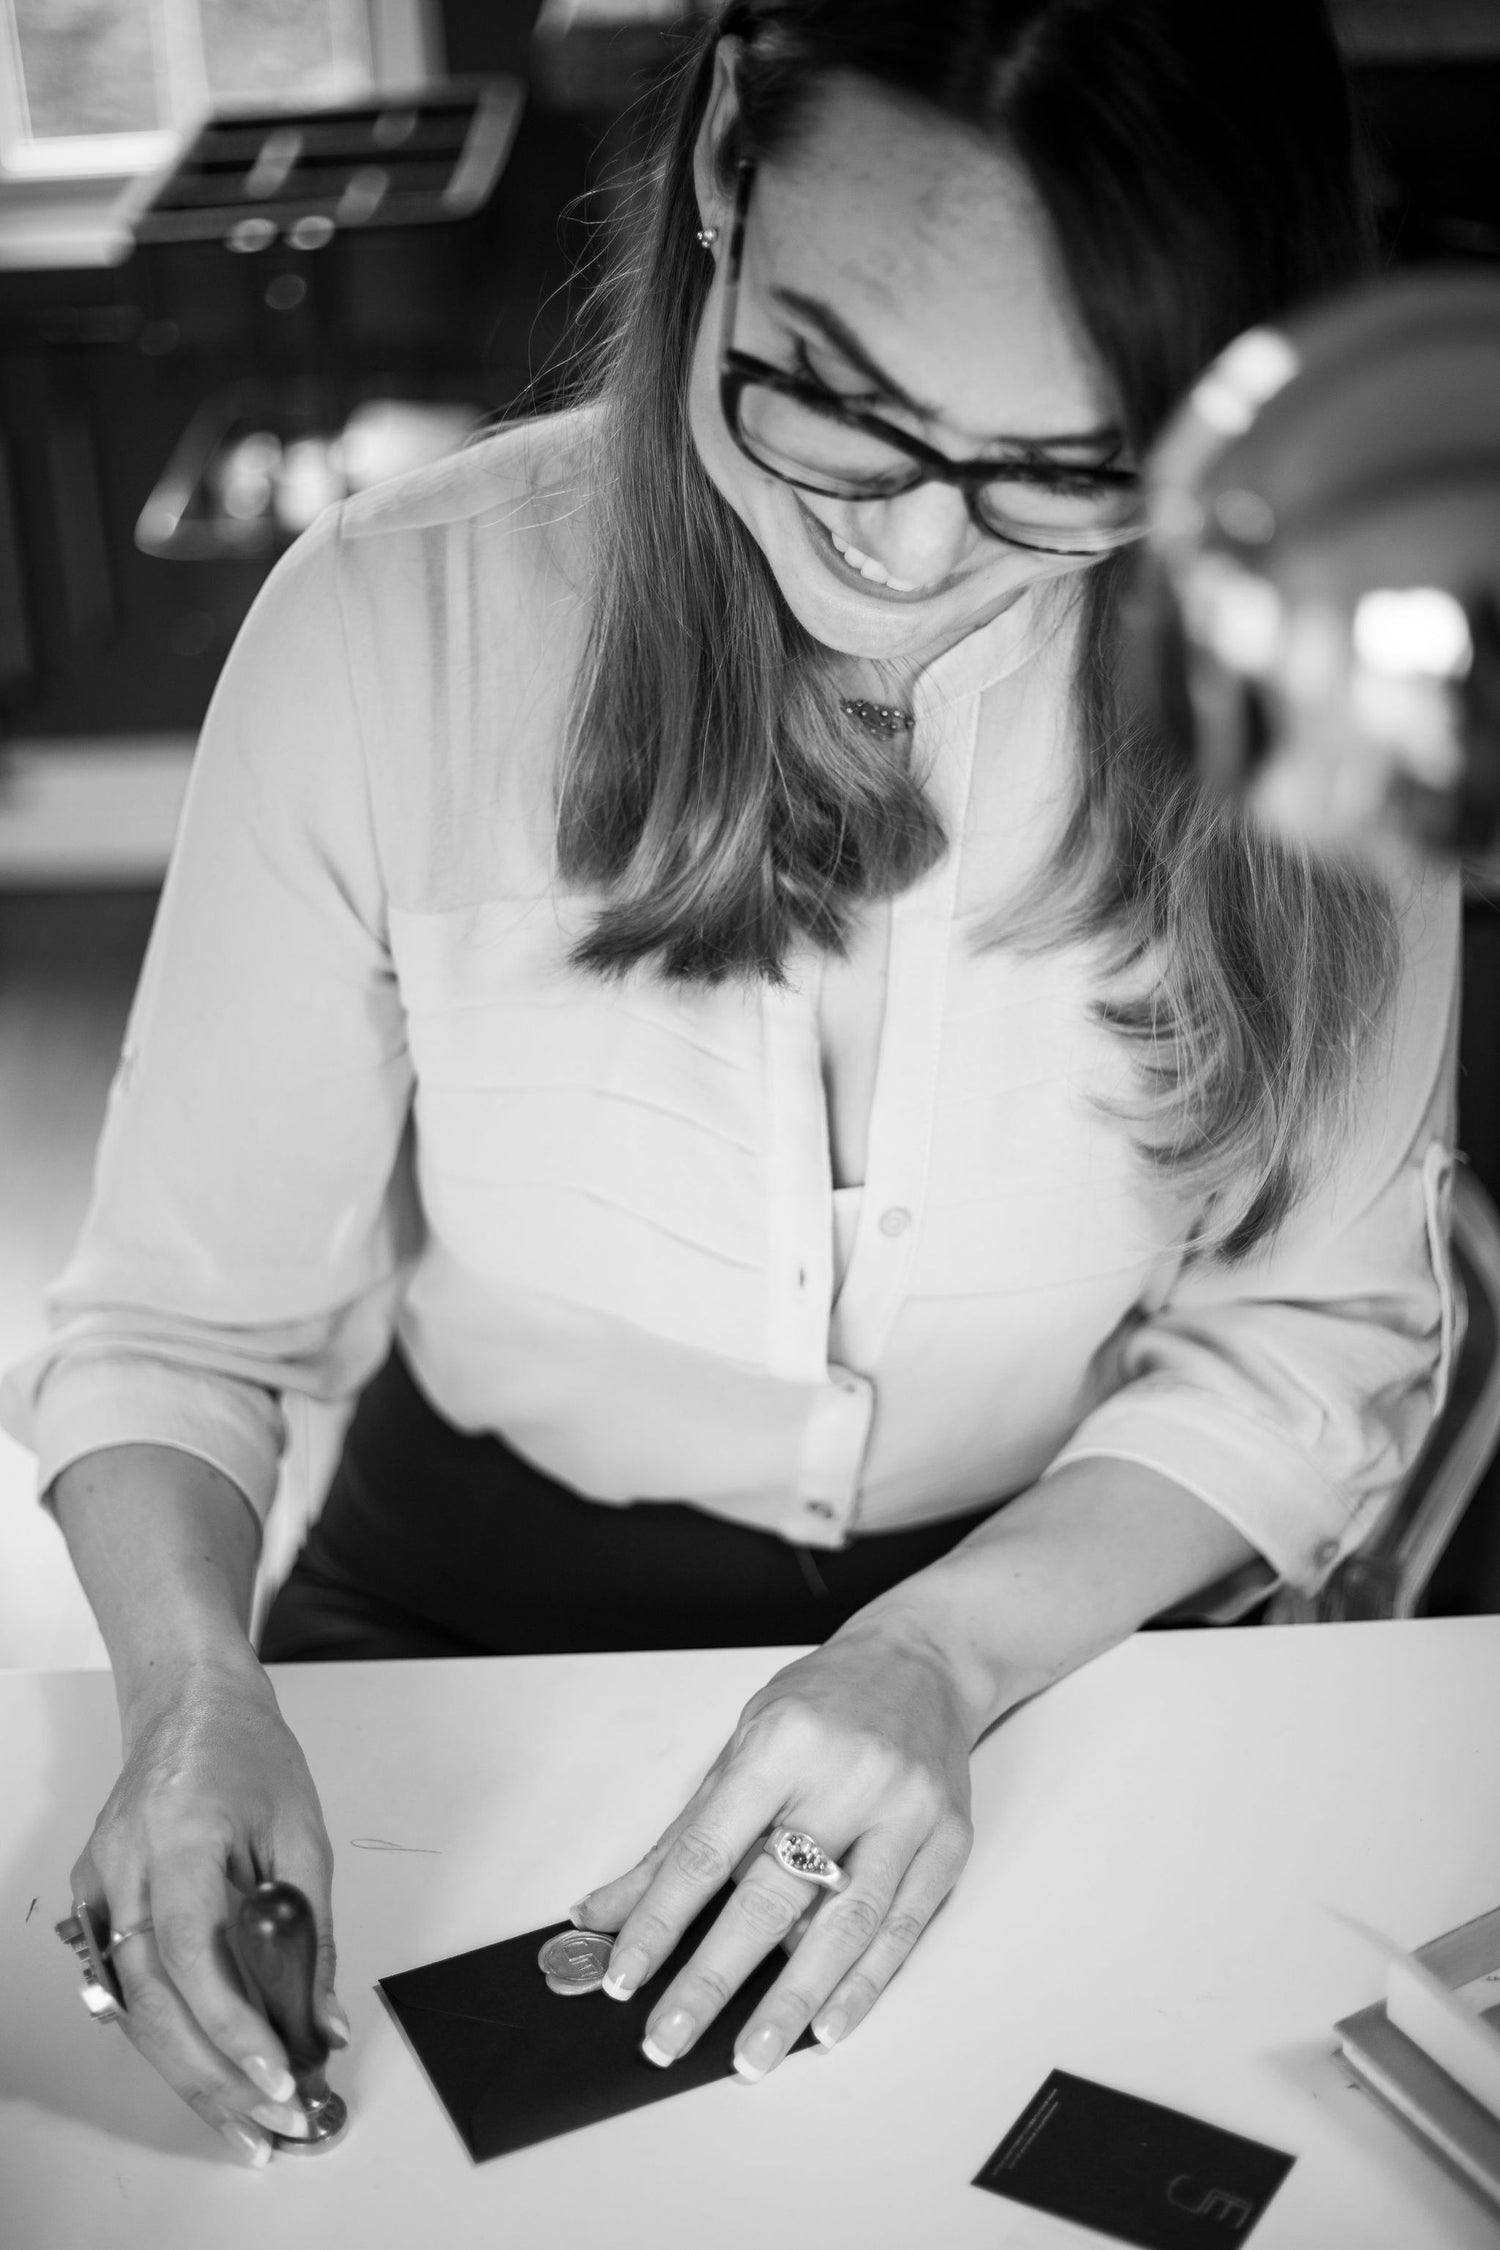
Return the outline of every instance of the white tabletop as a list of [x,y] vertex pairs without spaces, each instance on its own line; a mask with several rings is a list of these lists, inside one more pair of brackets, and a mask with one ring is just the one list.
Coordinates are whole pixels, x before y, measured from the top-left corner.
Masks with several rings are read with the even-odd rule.
[[1052,1690],[993,1733],[975,1754],[976,1849],[957,1893],[878,2008],[842,2049],[795,2056],[758,2087],[725,2081],[476,2168],[371,1988],[377,1977],[560,1918],[573,1896],[624,1867],[672,1815],[777,1651],[284,1668],[277,1685],[318,1777],[338,1856],[339,1982],[356,2040],[332,2074],[355,2119],[342,2148],[248,2173],[166,2091],[113,2030],[92,2027],[75,1997],[77,1970],[51,1928],[67,1905],[67,1870],[114,1775],[117,1742],[110,1683],[102,1674],[0,1674],[0,2239],[9,2250],[251,2250],[344,2242],[369,2250],[544,2243],[558,2250],[656,2250],[676,2240],[767,2250],[794,2224],[830,2250],[1082,2245],[1095,2237],[971,2187],[971,2178],[1054,2066],[1187,2110],[1298,2156],[1255,2235],[1256,2250],[1494,2250],[1500,2227],[1349,2082],[1333,2056],[1330,2025],[1381,1991],[1382,1964],[1329,1908],[1358,1916],[1412,1946],[1500,1901],[1500,1619],[1144,1635]]

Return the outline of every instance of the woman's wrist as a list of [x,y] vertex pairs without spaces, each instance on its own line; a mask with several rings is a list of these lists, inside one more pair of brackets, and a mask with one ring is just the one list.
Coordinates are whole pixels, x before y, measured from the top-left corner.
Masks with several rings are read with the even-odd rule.
[[981,1558],[951,1556],[888,1589],[854,1615],[831,1637],[827,1645],[865,1650],[884,1672],[893,1663],[921,1668],[936,1679],[970,1748],[1001,1713],[1029,1693],[1007,1662],[1004,1634],[993,1630],[990,1566]]
[[133,1741],[162,1722],[218,1710],[249,1710],[261,1704],[273,1712],[277,1707],[270,1681],[248,1638],[237,1626],[214,1633],[212,1645],[184,1646],[168,1651],[157,1650],[142,1658],[118,1657],[113,1664],[123,1747],[128,1757]]
[[973,1742],[1008,1711],[1131,1634],[1148,1620],[1251,1559],[1255,1551],[1225,1518],[1173,1480],[1135,1463],[1102,1458],[1071,1463],[1009,1503],[940,1560],[880,1596],[850,1624],[927,1651],[944,1672]]

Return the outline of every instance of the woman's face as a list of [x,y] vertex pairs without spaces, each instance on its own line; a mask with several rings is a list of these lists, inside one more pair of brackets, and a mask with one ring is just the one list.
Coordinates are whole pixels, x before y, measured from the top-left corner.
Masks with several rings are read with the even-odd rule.
[[[750,206],[733,340],[737,348],[790,372],[801,372],[957,460],[994,456],[1023,441],[1064,466],[1095,465],[1121,456],[1114,401],[1077,318],[1043,212],[1021,168],[946,122],[850,73],[829,79],[793,146],[758,167]],[[731,201],[720,184],[712,153],[733,111],[732,42],[725,42],[697,153],[701,215],[719,230],[716,277],[694,349],[689,425],[708,474],[760,543],[791,610],[819,643],[855,655],[921,666],[1009,606],[1028,586],[1087,567],[1084,561],[1017,550],[975,528],[959,489],[934,483],[882,501],[847,501],[801,491],[762,470],[739,450],[722,418],[717,377]]]

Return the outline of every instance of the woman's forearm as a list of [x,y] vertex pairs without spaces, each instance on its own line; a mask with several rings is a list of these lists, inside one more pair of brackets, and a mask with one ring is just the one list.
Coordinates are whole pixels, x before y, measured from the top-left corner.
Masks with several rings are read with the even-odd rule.
[[63,1471],[53,1487],[57,1515],[110,1654],[127,1738],[134,1715],[176,1695],[193,1675],[257,1668],[247,1634],[259,1542],[257,1520],[240,1490],[212,1466],[176,1448],[136,1444],[92,1452]]
[[850,1623],[892,1624],[927,1643],[951,1673],[974,1738],[1010,1708],[1125,1638],[1146,1621],[1254,1558],[1255,1550],[1230,1523],[1189,1491],[1153,1470],[1125,1461],[1102,1458],[1071,1463],[1008,1504],[943,1558],[882,1596]]
[[117,1942],[114,1963],[126,2004],[119,2021],[125,2037],[247,2162],[269,2161],[272,2134],[305,2134],[286,2045],[235,1974],[224,1934],[234,1895],[265,1873],[295,1885],[309,1901],[318,1936],[315,2008],[324,2038],[347,2038],[347,2025],[332,1997],[331,1849],[306,1760],[284,1722],[247,1636],[260,1528],[242,1492],[216,1469],[175,1448],[130,1444],[86,1455],[54,1480],[57,1512],[113,1661],[121,1713],[122,1769],[72,1870],[73,1894],[104,1923],[144,1942]]

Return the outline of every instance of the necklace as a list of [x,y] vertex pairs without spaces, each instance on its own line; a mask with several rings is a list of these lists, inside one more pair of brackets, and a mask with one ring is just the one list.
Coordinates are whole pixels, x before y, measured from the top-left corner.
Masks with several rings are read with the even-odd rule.
[[892,736],[910,730],[913,724],[911,715],[897,707],[856,698],[840,699],[840,708],[843,713],[853,718],[869,732],[883,736]]

